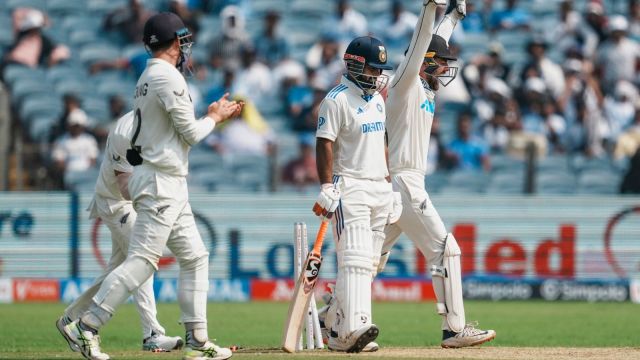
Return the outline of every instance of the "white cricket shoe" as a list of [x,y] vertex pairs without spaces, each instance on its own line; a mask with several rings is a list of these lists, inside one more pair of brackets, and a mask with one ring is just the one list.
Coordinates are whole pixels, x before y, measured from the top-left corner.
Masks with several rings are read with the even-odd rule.
[[167,352],[173,350],[177,350],[181,349],[184,343],[181,337],[177,336],[173,337],[167,336],[163,334],[152,332],[151,336],[143,340],[143,345],[142,349],[146,351],[161,352]]
[[198,347],[188,343],[185,348],[183,360],[223,360],[228,359],[232,357],[232,351],[228,348],[222,348],[216,345],[210,341],[206,341],[202,346]]
[[442,348],[460,348],[478,345],[493,340],[496,336],[496,332],[493,330],[483,330],[475,328],[478,323],[471,323],[466,325],[462,332],[458,333],[447,331],[443,331],[443,340],[441,344]]
[[334,351],[338,351],[352,353],[357,353],[362,352],[365,347],[376,339],[379,333],[379,330],[376,325],[373,324],[364,326],[354,332],[345,340],[341,340],[337,337],[332,336],[329,338],[328,345],[329,350]]
[[[327,305],[324,306],[318,310],[318,317],[321,329],[321,333],[324,344],[328,344],[331,332],[331,330],[326,327],[325,321],[328,310],[333,298],[331,293],[326,293],[323,295],[323,299]],[[375,352],[379,350],[379,345],[375,342],[372,341],[363,348],[361,352]]]
[[76,320],[63,327],[63,335],[70,345],[70,347],[74,344],[77,346],[84,357],[89,360],[110,360],[110,356],[100,350],[100,335],[94,334],[90,331],[82,330],[79,325],[79,320]]
[[56,327],[61,334],[67,342],[70,348],[73,352],[80,352],[80,347],[73,342],[68,341],[64,332],[64,326],[65,326],[72,322],[70,320],[67,316],[63,315],[56,322]]

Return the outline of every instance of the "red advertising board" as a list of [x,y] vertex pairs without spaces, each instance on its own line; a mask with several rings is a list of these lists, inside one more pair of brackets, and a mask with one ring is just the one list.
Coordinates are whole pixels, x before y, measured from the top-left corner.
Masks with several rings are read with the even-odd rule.
[[[376,301],[412,302],[434,300],[435,296],[430,281],[422,280],[410,280],[378,279],[372,285],[372,297]],[[251,296],[251,300],[268,301],[289,301],[293,295],[294,289],[294,284],[293,280],[286,279],[274,280],[262,280],[256,279],[251,281],[250,290]],[[315,289],[315,295],[318,300],[321,295],[328,290],[329,281],[323,280],[318,283]]]
[[60,284],[58,280],[48,279],[13,279],[13,296],[14,302],[58,302],[60,298]]

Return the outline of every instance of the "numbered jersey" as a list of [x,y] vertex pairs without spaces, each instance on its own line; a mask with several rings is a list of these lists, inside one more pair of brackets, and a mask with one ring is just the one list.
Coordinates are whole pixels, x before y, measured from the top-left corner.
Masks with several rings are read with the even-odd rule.
[[106,205],[107,209],[101,209],[105,212],[115,212],[127,201],[120,192],[116,178],[115,171],[127,173],[132,173],[133,167],[126,161],[126,153],[130,146],[130,140],[133,132],[134,116],[133,112],[129,112],[117,120],[116,126],[109,133],[99,176],[96,184],[95,191],[96,197],[101,199],[100,206]]
[[188,153],[191,146],[199,142],[213,130],[214,122],[208,118],[199,121],[195,119],[194,108],[185,79],[176,67],[163,60],[155,58],[148,60],[146,69],[140,77],[137,83],[134,99],[134,128],[141,127],[135,144],[140,147],[142,157],[144,162],[167,174],[179,176],[186,176],[188,172]]
[[385,153],[385,106],[383,98],[378,94],[368,99],[364,97],[361,89],[345,77],[343,77],[341,83],[328,92],[320,107],[316,137],[333,140],[333,174],[356,178],[377,180],[385,178],[388,174]]

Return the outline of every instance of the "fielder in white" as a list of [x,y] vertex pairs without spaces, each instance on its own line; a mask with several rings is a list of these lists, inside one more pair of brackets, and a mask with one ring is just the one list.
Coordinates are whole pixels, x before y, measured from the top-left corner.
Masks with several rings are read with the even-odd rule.
[[110,357],[100,350],[98,330],[109,321],[118,306],[124,302],[132,292],[148,280],[157,269],[158,262],[166,245],[177,258],[180,266],[178,300],[182,315],[181,320],[186,330],[186,345],[183,359],[190,360],[226,359],[232,356],[230,349],[219,347],[208,340],[206,311],[208,284],[208,252],[198,232],[188,200],[186,177],[188,170],[188,154],[190,147],[208,135],[216,124],[240,113],[243,104],[229,101],[225,97],[209,105],[207,117],[197,121],[194,117],[194,110],[185,80],[181,73],[188,64],[192,41],[191,34],[177,15],[170,13],[158,13],[145,23],[143,41],[153,56],[138,81],[134,98],[134,131],[126,158],[135,168],[129,180],[128,189],[138,216],[133,228],[127,256],[123,263],[106,277],[87,311],[77,320],[63,327],[65,339],[79,347],[84,357],[93,360],[106,360]]
[[455,348],[477,345],[493,339],[496,335],[494,330],[483,331],[465,323],[461,280],[460,249],[453,235],[447,232],[424,187],[424,182],[431,127],[435,108],[435,94],[441,82],[445,87],[455,76],[458,69],[448,65],[450,61],[455,61],[448,48],[448,40],[457,22],[465,17],[466,9],[465,0],[450,0],[449,9],[433,36],[432,32],[437,5],[445,5],[447,0],[424,0],[422,11],[407,52],[388,89],[387,108],[387,128],[389,145],[389,163],[393,189],[401,194],[403,209],[399,220],[385,229],[386,235],[377,272],[381,272],[387,261],[392,247],[403,231],[424,255],[430,267],[434,291],[437,299],[437,312],[444,317],[442,325],[443,334],[442,347]]
[[[136,220],[137,215],[132,205],[127,188],[128,180],[134,168],[126,161],[126,152],[130,145],[133,127],[133,112],[129,112],[119,119],[115,127],[111,131],[107,139],[104,157],[95,189],[95,194],[89,209],[91,219],[100,218],[110,230],[112,242],[112,252],[106,269],[94,282],[92,286],[85,291],[72,303],[68,306],[63,315],[56,323],[58,329],[62,334],[64,326],[79,318],[90,307],[93,297],[97,292],[107,275],[123,262],[127,255],[132,227]],[[182,348],[183,342],[180,337],[169,337],[165,335],[165,330],[159,323],[156,317],[157,312],[153,290],[153,277],[151,277],[132,293],[141,321],[143,337],[143,350],[160,351],[168,351]],[[73,351],[80,351],[80,347],[70,344]]]
[[387,62],[387,55],[385,46],[376,38],[366,36],[354,39],[347,48],[344,57],[347,70],[340,83],[327,94],[320,107],[317,131],[317,166],[322,189],[317,203],[325,211],[317,211],[317,215],[336,209],[333,221],[338,266],[334,297],[323,320],[325,327],[330,330],[328,346],[332,351],[360,352],[377,337],[379,330],[372,322],[371,303],[371,282],[374,268],[373,259],[378,257],[384,238],[384,228],[391,210],[391,186],[386,180],[388,173],[385,155],[385,103],[379,91],[385,87],[387,78],[381,71],[391,69]]

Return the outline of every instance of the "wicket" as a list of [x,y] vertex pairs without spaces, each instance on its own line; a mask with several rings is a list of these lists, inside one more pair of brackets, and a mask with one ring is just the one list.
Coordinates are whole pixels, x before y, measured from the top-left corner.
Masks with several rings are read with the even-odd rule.
[[[316,305],[314,296],[311,296],[309,308],[306,313],[306,318],[304,323],[306,338],[307,349],[321,349],[324,347]],[[309,251],[308,245],[307,228],[306,223],[297,221],[294,225],[294,279],[298,278],[302,267]],[[296,351],[301,351],[304,347],[303,334],[301,333],[296,346]]]

